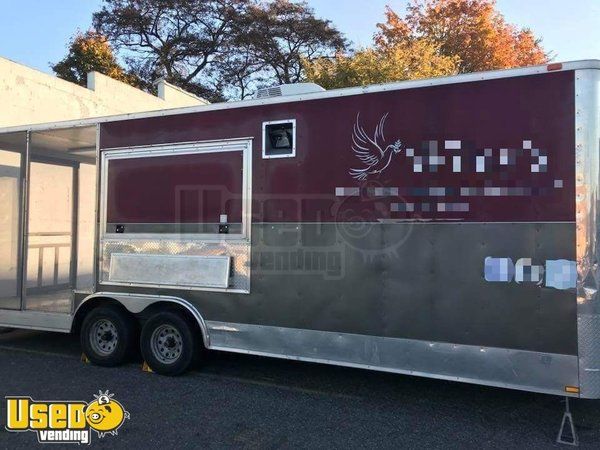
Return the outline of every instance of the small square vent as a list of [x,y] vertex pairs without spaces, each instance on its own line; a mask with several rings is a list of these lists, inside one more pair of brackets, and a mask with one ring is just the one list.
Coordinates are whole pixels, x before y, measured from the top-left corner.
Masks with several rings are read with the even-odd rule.
[[263,158],[277,158],[294,157],[296,152],[296,124],[294,119],[265,122],[263,124]]

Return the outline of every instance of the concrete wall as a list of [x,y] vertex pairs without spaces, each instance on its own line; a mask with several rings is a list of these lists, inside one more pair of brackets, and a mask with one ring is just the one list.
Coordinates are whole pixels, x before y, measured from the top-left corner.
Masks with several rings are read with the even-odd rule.
[[96,72],[89,72],[86,88],[42,72],[0,57],[0,127],[78,119],[84,118],[206,104],[207,102],[163,81],[159,81],[158,86],[159,97],[152,95]]
[[208,102],[192,95],[186,91],[163,80],[159,80],[157,84],[158,92],[158,96],[168,103],[174,103],[179,104],[182,106],[192,106],[197,105],[199,100],[208,105]]

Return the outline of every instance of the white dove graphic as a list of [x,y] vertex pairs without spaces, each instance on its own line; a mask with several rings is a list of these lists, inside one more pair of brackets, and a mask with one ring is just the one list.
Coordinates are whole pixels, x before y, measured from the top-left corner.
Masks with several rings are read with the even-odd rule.
[[384,171],[389,165],[394,154],[399,153],[402,149],[402,142],[398,140],[382,149],[382,146],[385,142],[384,129],[384,125],[389,113],[386,113],[381,119],[375,130],[373,140],[369,137],[363,128],[359,123],[360,112],[359,112],[353,129],[352,140],[353,143],[352,148],[356,156],[366,167],[359,169],[351,168],[349,174],[357,180],[362,181],[366,180],[371,175],[375,175]]

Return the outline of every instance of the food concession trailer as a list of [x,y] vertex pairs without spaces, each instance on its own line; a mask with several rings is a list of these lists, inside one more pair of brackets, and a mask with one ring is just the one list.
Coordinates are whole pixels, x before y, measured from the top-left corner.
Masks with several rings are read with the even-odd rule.
[[140,344],[144,359],[156,373],[180,374],[202,355],[202,348],[327,363],[577,397],[600,398],[600,299],[598,295],[597,224],[598,217],[600,61],[584,61],[327,91],[309,83],[263,89],[253,100],[0,130],[1,233],[0,248],[0,326],[80,333],[84,353],[93,363],[118,365]]

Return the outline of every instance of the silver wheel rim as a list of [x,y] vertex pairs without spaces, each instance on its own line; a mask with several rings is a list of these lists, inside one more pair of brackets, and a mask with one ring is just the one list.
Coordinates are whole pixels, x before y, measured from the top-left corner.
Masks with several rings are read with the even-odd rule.
[[111,355],[117,347],[118,343],[118,334],[117,329],[114,323],[107,319],[99,319],[90,327],[89,338],[90,344],[94,352],[103,356]]
[[151,350],[154,357],[160,362],[164,364],[172,364],[176,362],[181,355],[183,348],[183,341],[180,332],[173,325],[165,324],[156,328],[153,332],[151,338]]

